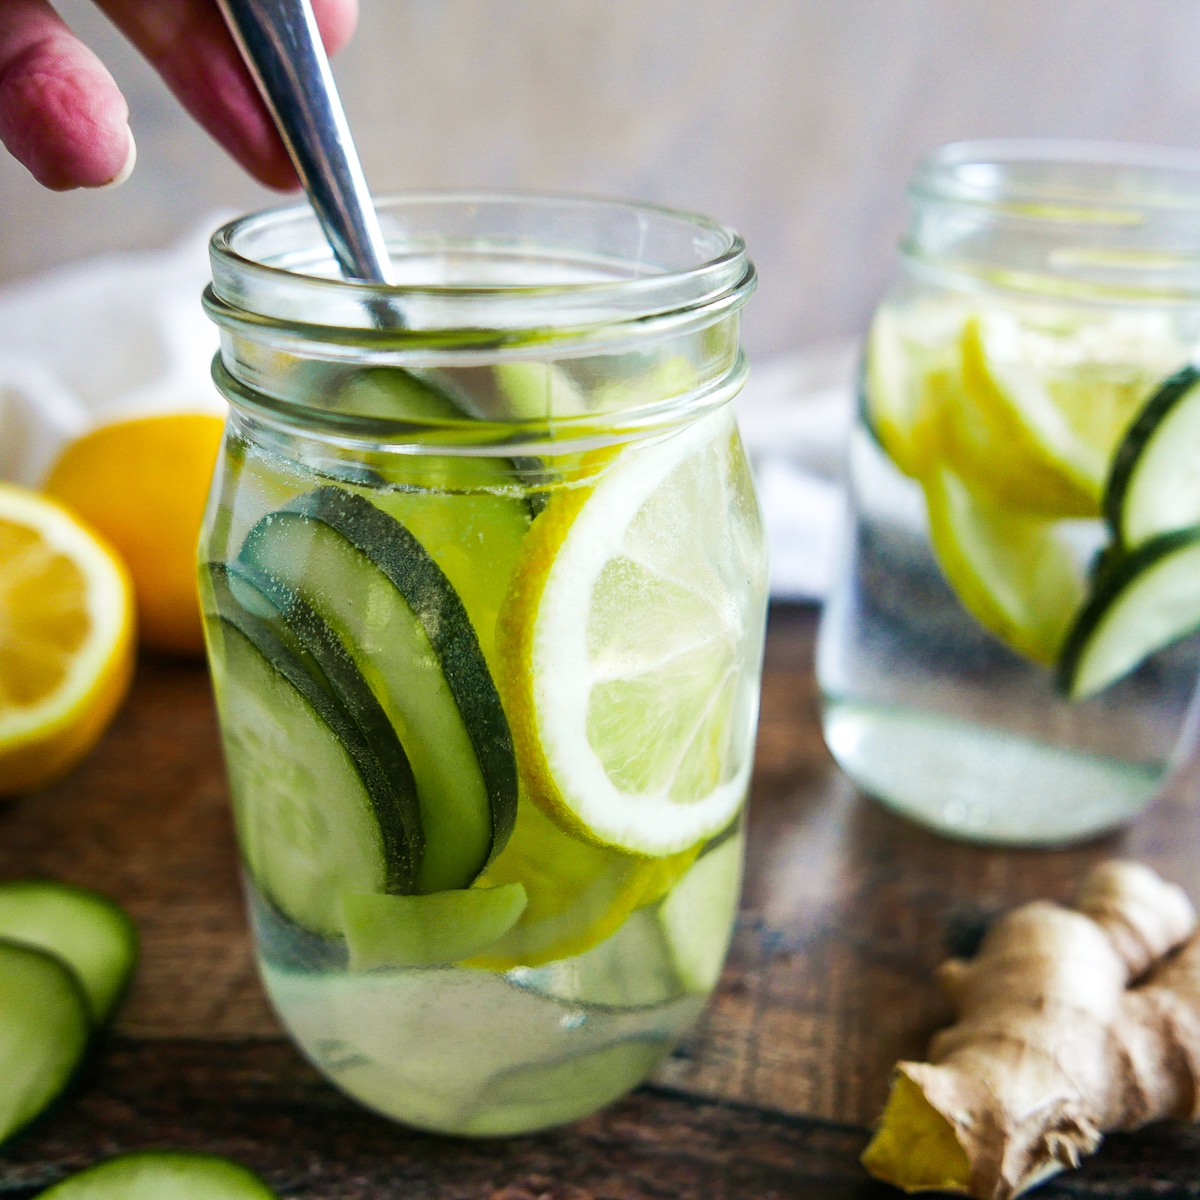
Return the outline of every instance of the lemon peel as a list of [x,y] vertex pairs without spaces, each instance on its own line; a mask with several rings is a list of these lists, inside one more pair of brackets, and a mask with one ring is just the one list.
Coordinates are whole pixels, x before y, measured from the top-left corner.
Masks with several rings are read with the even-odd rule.
[[62,505],[21,487],[0,483],[0,794],[18,794],[44,788],[71,769],[99,739],[127,692],[132,675],[134,642],[133,593],[127,571],[115,551]]

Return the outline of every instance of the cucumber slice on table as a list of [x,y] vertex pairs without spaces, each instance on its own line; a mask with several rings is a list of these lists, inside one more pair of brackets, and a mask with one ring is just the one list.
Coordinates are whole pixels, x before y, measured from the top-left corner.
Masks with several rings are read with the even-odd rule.
[[284,510],[265,516],[247,537],[239,557],[295,590],[340,636],[398,732],[415,776],[426,846],[416,890],[426,892],[467,887],[507,842],[516,817],[517,778],[511,736],[497,691],[464,606],[444,573],[407,528],[361,495],[327,486],[297,499]]
[[1077,619],[1065,645],[1058,668],[1060,687],[1073,701],[1088,698],[1135,669],[1146,657],[1200,628],[1200,525],[1156,536],[1098,576],[1092,596]]
[[1159,534],[1200,524],[1200,370],[1190,365],[1168,378],[1158,389],[1127,432],[1114,457],[1104,499],[1105,517],[1125,547],[1131,550]]
[[0,940],[0,1144],[35,1118],[65,1089],[86,1051],[91,1031],[88,1001],[74,972],[57,957],[28,945]]
[[340,896],[347,892],[409,891],[413,887],[419,848],[409,844],[403,811],[391,784],[357,726],[320,680],[299,660],[268,621],[242,607],[230,587],[222,564],[209,564],[218,617],[213,666],[236,823],[245,864],[261,890],[284,915],[314,933],[340,935]]
[[86,889],[52,881],[30,880],[0,884],[0,938],[34,946],[58,956],[74,970],[87,997],[91,1021],[98,1026],[106,1022],[127,986],[138,958],[138,935],[132,920],[117,904],[104,895]]
[[148,1151],[121,1155],[84,1170],[41,1193],[41,1200],[277,1200],[276,1195],[257,1175],[241,1165],[214,1155],[184,1152]]

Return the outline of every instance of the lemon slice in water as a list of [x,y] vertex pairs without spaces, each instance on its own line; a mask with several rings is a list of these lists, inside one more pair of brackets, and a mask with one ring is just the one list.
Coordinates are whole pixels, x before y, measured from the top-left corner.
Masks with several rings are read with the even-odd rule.
[[965,324],[961,341],[963,404],[950,414],[949,453],[959,471],[977,485],[986,487],[1006,506],[1049,516],[1096,517],[1115,447],[1164,374],[1187,358],[1183,346],[1160,328],[1108,317],[1104,321],[1053,326],[1000,309],[979,313]]
[[497,890],[520,885],[528,901],[516,924],[467,963],[497,970],[534,966],[581,954],[612,936],[636,909],[656,902],[688,871],[700,847],[663,858],[638,857],[570,836],[536,806],[523,798],[518,807],[516,826],[503,852],[486,868],[477,886]]
[[919,476],[938,451],[940,409],[944,392],[954,389],[959,373],[958,343],[964,318],[961,305],[929,303],[879,308],[868,338],[864,379],[866,413],[874,433],[896,466],[910,476]]
[[652,445],[633,445],[612,460],[592,487],[556,494],[530,530],[497,626],[508,710],[518,755],[534,801],[574,836],[648,857],[679,853],[726,827],[743,803],[751,767],[765,611],[765,566],[757,506],[729,413],[720,411]]
[[973,493],[964,480],[946,467],[935,467],[922,479],[928,507],[931,540],[941,570],[966,609],[1015,651],[1046,665],[1054,663],[1084,596],[1083,574],[1070,548],[1053,522],[1003,508]]

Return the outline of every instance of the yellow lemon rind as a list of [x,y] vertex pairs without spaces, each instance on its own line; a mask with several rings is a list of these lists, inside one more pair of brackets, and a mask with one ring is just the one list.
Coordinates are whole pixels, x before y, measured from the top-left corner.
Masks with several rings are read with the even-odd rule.
[[123,700],[132,678],[135,645],[133,591],[127,570],[113,549],[59,502],[14,486],[0,484],[0,518],[32,528],[52,547],[78,563],[87,582],[90,631],[61,684],[42,702],[19,711],[0,714],[0,794],[21,794],[47,787],[71,769],[96,743]]

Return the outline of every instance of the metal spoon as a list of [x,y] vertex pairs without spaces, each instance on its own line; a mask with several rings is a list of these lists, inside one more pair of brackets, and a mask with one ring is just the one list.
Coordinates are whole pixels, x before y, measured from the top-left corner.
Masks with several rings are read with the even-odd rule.
[[[267,105],[343,274],[350,279],[388,284],[393,281],[388,253],[309,0],[217,0],[226,22]],[[390,319],[380,324],[395,324],[397,316],[388,305]]]

